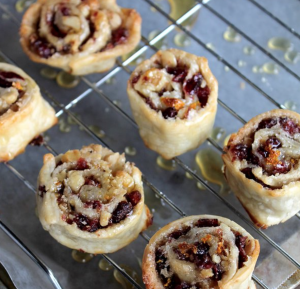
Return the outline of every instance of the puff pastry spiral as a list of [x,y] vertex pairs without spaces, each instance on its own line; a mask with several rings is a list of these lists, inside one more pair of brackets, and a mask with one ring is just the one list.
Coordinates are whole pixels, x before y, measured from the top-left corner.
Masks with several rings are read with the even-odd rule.
[[127,245],[135,239],[139,233],[148,227],[152,222],[152,217],[147,207],[144,203],[144,195],[140,170],[131,163],[125,161],[124,154],[114,153],[110,150],[99,145],[90,145],[78,150],[69,151],[56,157],[51,154],[44,155],[44,164],[39,174],[38,183],[37,206],[40,220],[44,228],[60,243],[71,248],[91,253],[108,253],[113,252]]
[[21,44],[25,52],[33,61],[47,64],[52,66],[61,68],[72,74],[81,75],[109,70],[115,63],[116,57],[127,53],[134,49],[140,39],[141,19],[138,13],[132,9],[121,8],[117,5],[115,0],[38,0],[35,4],[31,5],[25,14],[22,22],[20,31],[21,39]]
[[127,90],[134,117],[139,127],[140,134],[146,146],[162,155],[164,158],[169,159],[182,154],[199,146],[209,135],[213,126],[217,109],[217,105],[218,85],[217,81],[209,69],[207,60],[203,57],[199,57],[176,49],[170,49],[165,51],[160,51],[152,57],[138,65],[132,74],[128,82]]
[[225,165],[225,175],[232,190],[236,195],[256,225],[264,228],[285,221],[297,213],[300,209],[300,115],[292,111],[276,109],[257,116],[252,119],[242,128],[236,134],[232,134],[228,143],[224,150],[223,160]]
[[12,65],[4,63],[0,63],[0,162],[5,162],[10,160],[25,150],[25,148],[29,142],[41,133],[53,126],[57,121],[53,108],[42,98],[38,85],[22,70]]
[[175,289],[179,288],[194,289],[243,289],[256,288],[251,278],[260,250],[259,242],[236,223],[225,218],[211,215],[200,215],[187,217],[173,222],[164,227],[155,234],[151,239],[145,250],[143,260],[143,280],[147,289]]

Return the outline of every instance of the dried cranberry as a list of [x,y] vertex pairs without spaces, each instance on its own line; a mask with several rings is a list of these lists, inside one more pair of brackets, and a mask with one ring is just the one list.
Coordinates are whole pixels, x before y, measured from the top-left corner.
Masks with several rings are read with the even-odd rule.
[[206,243],[201,242],[197,242],[195,245],[197,246],[197,251],[196,255],[202,255],[206,254],[209,250],[210,249],[208,244]]
[[131,203],[133,207],[137,205],[141,199],[141,194],[138,190],[134,190],[136,191],[133,191],[128,194],[126,194],[126,197],[127,201]]
[[204,107],[206,104],[207,103],[210,92],[210,90],[208,86],[206,84],[206,86],[202,88],[201,85],[203,81],[203,77],[200,73],[196,73],[191,79],[187,80],[183,88],[185,93],[191,95],[196,94],[202,107]]
[[284,118],[280,118],[279,122],[284,131],[288,132],[289,134],[293,135],[300,132],[300,129],[298,125],[293,122],[294,121],[289,118],[285,117]]
[[84,170],[89,168],[89,167],[86,160],[83,158],[79,158],[77,161],[77,163],[75,169],[76,170]]
[[174,231],[173,232],[169,234],[168,238],[175,239],[177,239],[182,236],[187,234],[190,230],[192,228],[188,226],[186,227],[185,227],[181,229]]
[[61,6],[61,11],[64,16],[70,16],[71,15],[71,11],[68,7],[64,6],[62,8]]
[[124,201],[123,201],[119,203],[117,207],[114,211],[112,215],[112,222],[114,223],[118,223],[126,218],[127,215],[132,212],[133,208],[131,203]]
[[250,155],[250,149],[247,145],[243,144],[238,144],[231,148],[231,153],[234,155],[233,160],[237,159],[241,161],[241,160],[246,159],[248,159]]
[[211,258],[209,254],[207,253],[208,254],[200,255],[196,255],[195,259],[195,263],[198,268],[203,269],[211,269],[214,265],[214,263]]
[[51,34],[56,37],[59,38],[65,38],[67,34],[67,33],[60,30],[58,26],[53,23],[52,22],[51,29]]
[[127,29],[125,28],[118,28],[118,29],[112,32],[112,38],[111,42],[112,42],[114,46],[125,43],[129,35],[129,33]]
[[43,198],[44,194],[46,193],[46,189],[44,185],[41,186],[41,184],[38,189],[38,195]]
[[171,79],[175,82],[179,82],[181,83],[183,82],[187,75],[187,70],[185,68],[175,67],[167,67],[166,69],[168,73],[174,75],[173,79]]
[[245,168],[240,171],[244,174],[245,174],[246,178],[256,180],[256,178],[253,173],[251,168]]
[[272,148],[272,149],[276,148],[280,148],[282,145],[281,141],[277,138],[276,137],[273,137],[269,138],[266,142],[266,144],[267,146]]
[[157,111],[157,109],[153,102],[152,101],[149,97],[144,97],[143,95],[143,98],[145,98],[146,105],[147,103],[150,107],[152,109],[156,111]]
[[258,130],[268,128],[270,128],[276,125],[277,123],[277,119],[273,118],[268,118],[263,120],[259,123],[257,131]]
[[33,146],[40,146],[44,144],[44,139],[42,135],[39,135],[39,136],[33,139],[29,144]]
[[31,46],[32,50],[36,53],[41,57],[46,59],[52,56],[56,51],[56,50],[52,45],[42,38],[32,37],[31,40]]
[[173,107],[169,107],[163,111],[162,110],[162,114],[165,119],[172,118],[176,117],[177,113],[178,113],[176,109]]
[[245,252],[246,241],[248,237],[246,235],[245,237],[240,234],[237,232],[235,232],[235,243],[239,251],[239,268],[241,268],[242,267],[244,262],[248,260],[248,257],[246,251]]
[[257,150],[258,153],[265,158],[267,158],[269,156],[269,152],[265,150],[265,147],[261,146],[260,146]]
[[98,187],[100,186],[100,182],[94,178],[92,177],[88,177],[90,178],[85,179],[85,185],[95,186]]
[[113,48],[118,45],[122,44],[126,42],[129,35],[129,33],[127,29],[125,28],[119,28],[112,32],[112,36],[110,42],[108,42],[106,46],[102,49],[101,50],[101,51],[105,51]]
[[159,272],[165,268],[166,267],[166,263],[167,259],[164,255],[160,249],[157,249],[155,253],[156,270]]
[[259,158],[255,155],[253,153],[249,153],[251,154],[249,155],[247,161],[251,163],[251,164],[255,164],[258,165],[259,163]]
[[272,174],[278,174],[276,173],[283,174],[287,173],[290,169],[290,165],[289,163],[285,161],[280,161],[282,162],[278,162],[273,168]]
[[74,218],[74,219],[70,221],[70,219],[67,220],[67,223],[76,223],[77,227],[81,230],[90,232],[94,232],[101,228],[100,227],[99,220],[97,219],[90,219],[86,216],[82,214],[77,214]]
[[219,226],[219,221],[216,219],[200,219],[196,222],[195,226],[200,227],[215,227]]
[[217,281],[221,280],[222,278],[223,273],[224,273],[222,269],[221,270],[221,265],[219,264],[215,264],[212,268],[214,274],[215,275],[211,278]]
[[139,73],[138,75],[134,76],[132,80],[132,84],[133,84],[137,83],[140,77]]
[[95,200],[93,201],[89,201],[84,204],[84,207],[88,207],[98,210],[96,209],[100,209],[102,205],[101,205],[100,201]]
[[0,87],[7,88],[12,86],[12,79],[17,79],[24,80],[24,78],[17,74],[13,72],[9,72],[5,71],[1,70],[3,71],[0,71]]

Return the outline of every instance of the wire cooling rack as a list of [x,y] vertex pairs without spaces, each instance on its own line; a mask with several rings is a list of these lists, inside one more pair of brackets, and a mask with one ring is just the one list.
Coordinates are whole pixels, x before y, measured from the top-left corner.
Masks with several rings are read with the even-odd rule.
[[[300,270],[300,264],[296,259],[293,250],[282,249],[281,244],[300,228],[300,213],[285,223],[265,230],[255,227],[233,196],[220,194],[218,186],[204,179],[201,171],[195,171],[194,159],[195,151],[174,159],[177,169],[173,172],[163,171],[155,165],[156,154],[145,149],[137,135],[137,126],[132,118],[126,96],[126,82],[133,68],[131,64],[144,55],[149,56],[157,51],[157,46],[160,42],[171,39],[177,33],[182,33],[192,42],[191,47],[183,48],[199,55],[205,55],[209,60],[211,69],[219,80],[220,88],[219,108],[216,124],[221,124],[231,132],[235,131],[254,115],[273,108],[284,108],[289,104],[285,101],[298,101],[297,91],[299,91],[300,69],[285,62],[282,55],[267,48],[261,37],[265,37],[265,30],[280,33],[297,44],[300,39],[300,35],[293,27],[300,22],[294,21],[292,10],[300,10],[300,1],[290,1],[288,9],[279,10],[280,2],[275,0],[269,8],[264,1],[259,3],[254,0],[232,1],[196,1],[195,6],[176,20],[169,17],[167,1],[161,0],[119,1],[121,6],[127,7],[134,6],[143,16],[143,34],[141,44],[135,53],[124,61],[119,59],[116,67],[106,74],[83,77],[79,86],[69,91],[55,86],[47,80],[41,78],[37,72],[42,66],[30,62],[22,53],[17,43],[18,39],[17,33],[21,18],[14,10],[12,3],[7,0],[0,2],[2,12],[1,27],[4,35],[0,44],[1,55],[9,62],[21,67],[37,81],[45,98],[55,107],[58,118],[67,117],[78,125],[71,134],[63,134],[56,128],[49,130],[50,140],[41,148],[27,148],[27,152],[8,163],[4,163],[0,166],[1,214],[0,227],[11,239],[37,266],[44,271],[55,288],[83,288],[83,284],[94,284],[89,288],[98,288],[99,284],[108,288],[118,288],[118,283],[112,281],[111,273],[100,271],[94,263],[84,265],[84,269],[70,259],[70,251],[56,243],[49,235],[41,230],[38,220],[32,216],[27,217],[33,222],[29,225],[25,222],[15,220],[9,210],[17,209],[10,203],[5,204],[6,194],[21,190],[24,195],[28,190],[35,194],[36,190],[34,184],[41,162],[36,162],[46,151],[55,155],[91,142],[97,142],[116,151],[122,151],[125,145],[134,145],[141,152],[135,157],[126,157],[131,161],[135,161],[144,173],[143,179],[146,189],[146,202],[153,210],[157,226],[144,232],[132,245],[116,253],[102,256],[106,260],[136,288],[144,288],[140,278],[136,278],[125,270],[121,263],[130,264],[139,274],[138,261],[142,256],[143,250],[150,237],[158,228],[179,217],[193,214],[214,213],[228,217],[245,227],[261,244],[261,255],[258,265],[262,266],[264,261],[276,250],[279,254],[279,260],[286,262],[296,270]],[[246,69],[236,52],[227,53],[236,45],[222,40],[220,34],[228,26],[234,28],[245,41],[242,45],[252,45],[259,54],[257,61],[271,61],[277,65],[280,70],[279,76],[253,75],[250,66]],[[255,270],[253,278],[260,288],[270,288],[267,272],[257,275]],[[213,147],[220,156],[223,144],[214,138],[208,138],[206,143],[202,147]],[[199,13],[198,20],[191,31],[181,24],[188,18]],[[99,137],[89,125],[101,121],[101,126],[107,133],[105,137]],[[256,24],[252,27],[251,21],[241,21],[245,15],[240,13],[257,15]],[[186,172],[202,185],[203,191],[197,189],[194,182],[185,178]],[[147,33],[160,27],[152,40],[148,40]],[[212,37],[201,30],[205,23],[204,30],[216,29]],[[222,47],[214,47],[212,44],[217,36],[221,39],[215,43],[222,43]],[[76,279],[78,271],[87,274],[87,278]],[[243,98],[237,99],[239,94],[244,95],[239,85],[248,89]],[[17,177],[20,182],[8,181],[12,176]],[[217,24],[210,26],[212,22],[220,23],[220,31]],[[61,269],[66,270],[67,274],[59,274]],[[125,96],[124,101],[120,106],[120,98]],[[30,197],[28,202],[34,204],[34,199]],[[285,16],[286,11],[291,11],[289,17]],[[228,97],[232,93],[236,94],[235,98]],[[7,185],[11,187],[11,191],[7,193]],[[21,211],[28,212],[26,208],[21,207]],[[19,198],[22,192],[17,192]],[[5,42],[5,35],[9,41]],[[65,278],[69,274],[71,278]]]

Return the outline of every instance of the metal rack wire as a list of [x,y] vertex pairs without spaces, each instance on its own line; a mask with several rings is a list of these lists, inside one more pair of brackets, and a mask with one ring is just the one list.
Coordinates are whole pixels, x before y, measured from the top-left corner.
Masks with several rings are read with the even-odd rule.
[[[85,77],[82,77],[82,81],[90,87],[65,105],[60,104],[49,92],[41,88],[45,96],[49,98],[60,110],[55,114],[59,116],[66,113],[69,116],[91,136],[98,142],[107,147],[110,147],[100,138],[83,122],[73,113],[69,110],[76,104],[93,92],[105,101],[135,127],[137,126],[133,119],[104,93],[99,88],[109,79],[121,71],[131,74],[131,70],[126,66],[143,54],[147,49],[157,50],[154,45],[177,27],[181,30],[220,61],[227,66],[238,76],[245,81],[273,104],[279,108],[285,108],[284,105],[279,104],[276,100],[258,86],[237,69],[228,61],[211,49],[200,39],[180,24],[202,8],[206,9],[228,25],[232,27],[241,35],[296,79],[300,82],[300,76],[291,70],[277,58],[261,46],[249,36],[220,14],[201,0],[197,0],[198,3],[190,10],[177,20],[172,19],[166,12],[150,0],[142,0],[157,10],[160,14],[172,23],[149,42],[143,35],[142,40],[145,45],[122,63],[118,61],[118,66],[111,71],[94,84]],[[240,212],[222,196],[217,192],[200,176],[195,172],[179,158],[174,158],[175,162],[185,171],[189,173],[211,193],[254,230],[259,235],[263,238],[283,256],[291,262],[296,268],[300,269],[300,264],[259,228],[255,227],[251,221]],[[31,258],[47,275],[55,288],[62,288],[59,282],[55,277],[50,269],[35,255],[31,251],[0,219],[0,228]],[[186,215],[183,210],[148,180],[146,176],[143,176],[143,181],[158,197],[162,199],[174,210],[182,217]],[[295,30],[287,25],[254,0],[247,0],[250,2],[300,39],[300,35]],[[28,189],[35,193],[35,188],[28,180],[9,163],[3,163],[16,177],[26,185]],[[129,275],[112,259],[106,255],[102,256],[115,267],[126,278],[137,288],[143,288]],[[246,123],[246,121],[222,101],[218,100],[219,104],[241,123]],[[253,274],[253,280],[263,288],[270,288],[264,284],[265,283]],[[222,152],[222,148],[212,139],[206,140],[215,147],[218,151]],[[54,154],[58,154],[48,143],[43,144],[47,150]],[[141,233],[141,237],[148,242],[149,238],[145,233]],[[1,3],[0,2],[0,8],[7,13],[9,13]],[[12,16],[12,18],[19,26],[19,20]],[[2,53],[11,63],[12,61]],[[300,218],[299,213],[296,217]]]

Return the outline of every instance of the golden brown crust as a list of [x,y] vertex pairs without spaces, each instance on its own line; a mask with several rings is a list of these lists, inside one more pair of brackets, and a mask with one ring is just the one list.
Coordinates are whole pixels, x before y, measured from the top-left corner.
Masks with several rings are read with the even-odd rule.
[[[140,170],[131,163],[125,162],[125,157],[99,145],[90,145],[78,150],[72,150],[55,158],[52,154],[45,154],[44,159],[44,164],[40,172],[38,180],[39,191],[37,195],[37,205],[39,218],[44,228],[59,242],[67,247],[95,254],[114,252],[124,247],[138,237],[139,233],[152,224],[152,216],[148,208],[144,203],[144,194]],[[121,202],[127,202],[126,194],[137,190],[140,194],[140,200],[120,222],[113,222],[113,214]],[[98,224],[91,231],[91,227],[85,227],[89,221],[93,221],[89,224]],[[76,216],[83,216],[87,221],[76,221]],[[75,209],[67,209],[72,205]],[[81,163],[83,167],[77,168]],[[81,225],[85,229],[79,229]]]
[[[209,69],[208,62],[204,57],[200,57],[175,49],[169,49],[169,50],[157,52],[154,56],[138,65],[128,81],[127,91],[133,115],[139,127],[140,134],[146,146],[162,155],[164,158],[169,159],[182,154],[197,147],[206,140],[210,133],[213,126],[217,108],[218,86],[217,81]],[[160,111],[158,112],[151,108],[134,88],[133,80],[140,74],[151,70],[155,63],[162,63],[163,68],[172,67],[172,57],[176,57],[175,66],[177,62],[187,66],[188,70],[188,78],[199,72],[202,74],[205,81],[210,90],[208,101],[205,107],[199,109],[199,103],[197,109],[193,110],[193,116],[189,118],[182,117],[182,119],[177,117],[165,119]],[[153,84],[156,85],[154,77]],[[182,89],[177,93],[182,93]],[[188,108],[186,106],[183,110]]]
[[[242,267],[236,271],[231,279],[224,281],[221,279],[218,283],[217,287],[213,288],[230,289],[248,289],[256,288],[251,278],[260,250],[260,246],[258,240],[253,239],[253,237],[237,224],[225,218],[209,215],[200,215],[198,216],[191,216],[173,222],[160,229],[151,239],[144,252],[142,264],[143,281],[147,289],[164,289],[162,282],[156,270],[155,255],[156,248],[160,246],[163,239],[171,233],[179,229],[184,225],[191,226],[192,223],[201,219],[217,219],[231,229],[239,233],[243,236],[247,236],[249,242],[247,248],[248,261],[244,263],[243,267]],[[198,228],[199,233],[203,228]]]
[[[292,137],[285,134],[284,130],[280,127],[279,118],[291,118],[296,125],[300,125],[300,115],[293,111],[276,109],[259,115],[253,118],[243,127],[236,133],[232,134],[222,156],[225,166],[224,174],[233,192],[234,192],[253,221],[257,226],[263,229],[268,227],[285,221],[297,213],[300,209],[299,203],[300,201],[300,183],[297,171],[298,171],[297,149],[295,150],[290,147],[289,143],[295,141],[295,143],[299,142],[298,132]],[[283,174],[279,173],[268,175],[257,165],[250,165],[252,172],[259,181],[247,178],[241,170],[249,166],[245,160],[241,161],[237,159],[234,160],[231,154],[231,149],[238,144],[247,144],[254,151],[265,142],[265,139],[271,136],[279,137],[284,144],[283,147],[275,151],[269,151],[269,157],[265,158],[267,164],[275,165],[281,161],[277,158],[282,154],[289,154],[289,149],[295,155],[294,164],[291,169]],[[257,131],[258,126],[261,121],[266,119],[278,119],[277,124],[268,129],[261,129]],[[253,140],[253,133],[255,133],[254,140]],[[283,141],[286,137],[286,142]]]
[[[31,5],[24,15],[20,29],[21,43],[23,49],[30,59],[34,61],[61,68],[70,73],[76,75],[83,75],[96,72],[103,72],[112,68],[115,63],[116,57],[128,53],[133,50],[140,40],[141,28],[141,17],[135,10],[126,8],[120,9],[114,0],[91,0],[82,2],[78,0],[51,0],[49,1],[39,0]],[[85,36],[79,37],[80,40],[71,42],[70,46],[74,45],[74,49],[72,48],[71,52],[59,52],[62,48],[52,40],[54,48],[56,46],[56,52],[50,58],[43,58],[31,49],[31,40],[32,35],[40,35],[41,31],[46,35],[41,38],[49,38],[53,37],[50,31],[44,32],[46,24],[40,24],[39,32],[36,29],[39,25],[41,14],[45,13],[43,9],[48,9],[52,12],[53,6],[62,4],[77,8],[75,15],[79,14],[77,13],[78,8],[80,11],[80,18],[85,24],[81,23],[82,26],[88,26],[88,21],[95,21],[96,30],[93,34],[93,40],[85,31]],[[112,32],[118,28],[125,28],[128,32],[128,36],[126,42],[115,46],[107,50],[101,51],[110,40]],[[68,37],[58,38],[57,42],[62,41]],[[98,13],[94,19],[93,13]],[[89,10],[89,14],[85,15],[87,10]],[[79,33],[84,33],[84,28]],[[94,46],[98,45],[99,49]],[[77,46],[81,43],[82,46]],[[86,17],[87,21],[83,19]]]
[[[18,154],[23,153],[26,147],[31,140],[57,123],[57,120],[54,109],[42,98],[38,85],[22,70],[12,65],[4,63],[0,63],[0,70],[16,73],[17,74],[24,78],[26,85],[23,90],[24,94],[20,99],[13,103],[11,105],[9,109],[0,113],[0,162],[5,162],[10,160],[17,156]],[[11,88],[7,88],[7,90],[4,89],[2,97],[0,93],[0,111],[3,104],[4,94]],[[17,105],[18,106],[18,110],[12,108]]]

